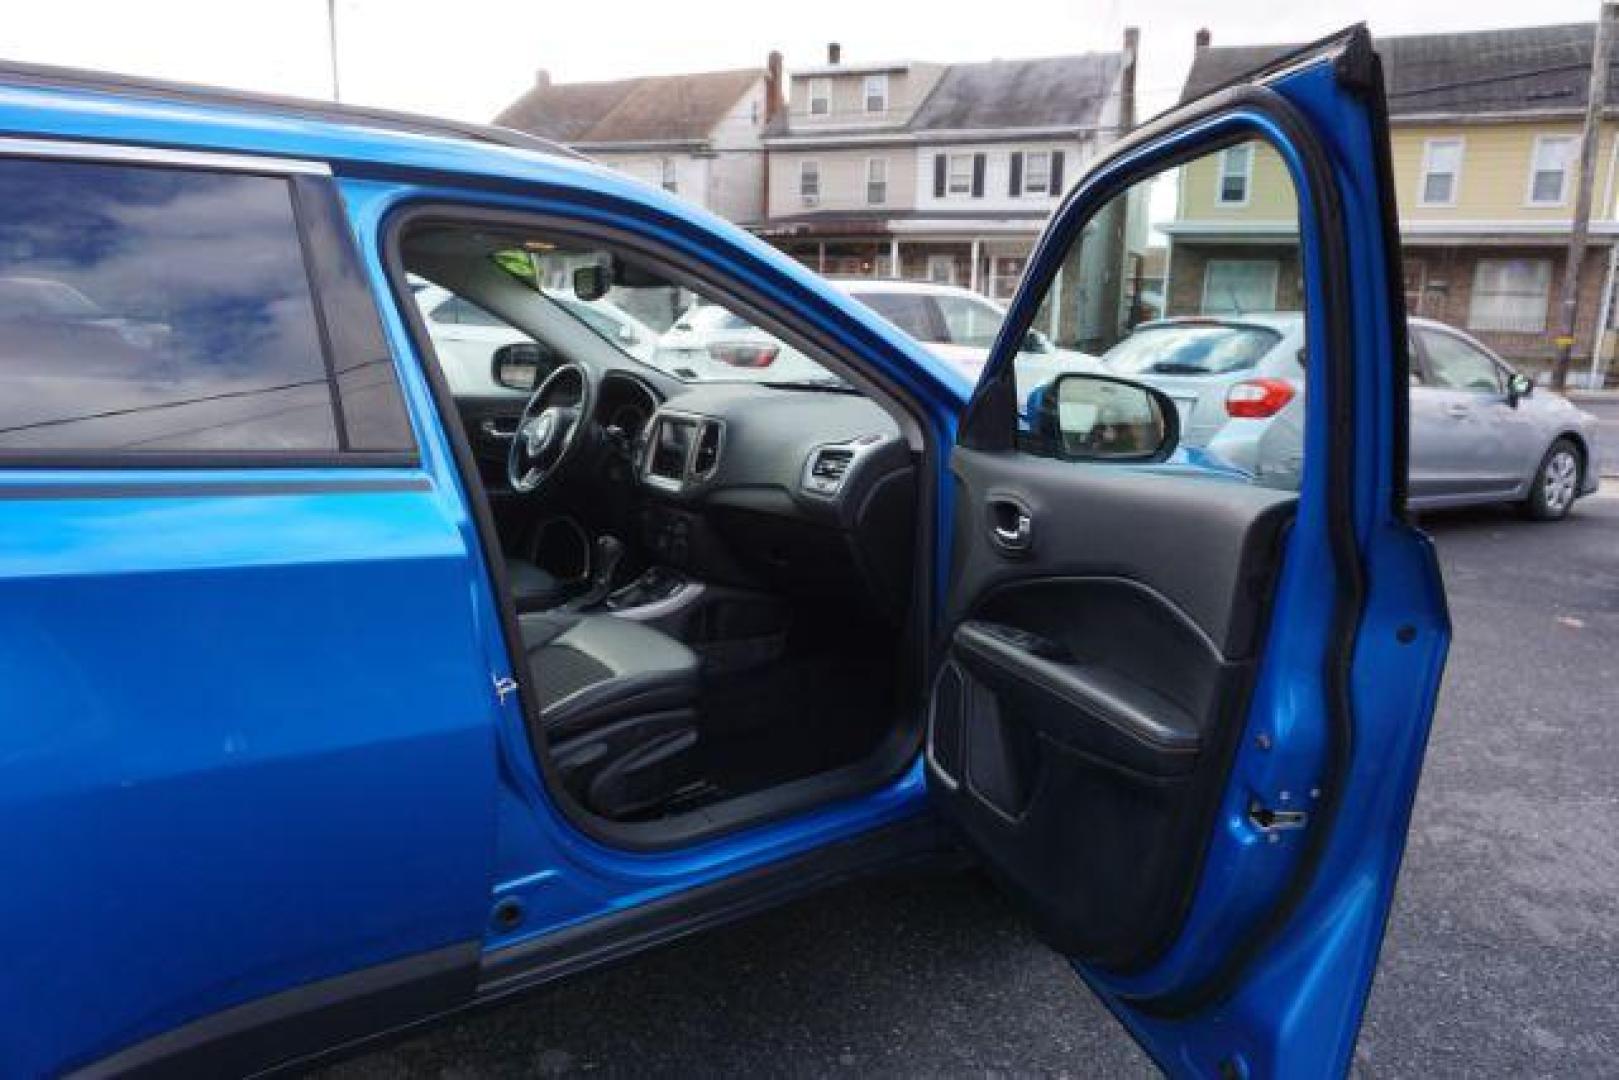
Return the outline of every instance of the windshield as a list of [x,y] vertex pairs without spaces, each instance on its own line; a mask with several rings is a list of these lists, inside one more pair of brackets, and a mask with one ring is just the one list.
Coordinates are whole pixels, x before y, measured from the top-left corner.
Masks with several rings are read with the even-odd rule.
[[720,302],[641,265],[632,265],[606,251],[566,249],[548,244],[531,243],[528,250],[499,251],[492,258],[501,269],[532,287],[627,358],[688,382],[751,382],[787,388],[842,389],[849,385],[810,357]]
[[1141,327],[1106,352],[1102,359],[1108,367],[1122,374],[1218,375],[1250,369],[1281,340],[1281,333],[1264,327],[1217,324],[1168,324]]

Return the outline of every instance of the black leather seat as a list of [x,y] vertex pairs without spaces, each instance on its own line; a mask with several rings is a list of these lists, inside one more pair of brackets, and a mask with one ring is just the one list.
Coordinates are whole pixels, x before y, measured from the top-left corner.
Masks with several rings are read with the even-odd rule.
[[684,644],[654,628],[610,614],[550,613],[525,614],[520,621],[529,669],[539,698],[540,716],[547,740],[552,742],[629,717],[693,708],[697,699],[699,662],[695,653]]
[[617,821],[655,813],[701,782],[697,724],[698,658],[687,646],[651,627],[609,614],[580,615],[569,611],[523,615],[520,623],[529,667],[538,698],[540,731],[536,733],[565,789],[582,805],[597,814]]
[[521,558],[509,557],[506,563],[507,580],[518,612],[540,611],[556,607],[568,599],[576,587],[560,580],[534,563]]

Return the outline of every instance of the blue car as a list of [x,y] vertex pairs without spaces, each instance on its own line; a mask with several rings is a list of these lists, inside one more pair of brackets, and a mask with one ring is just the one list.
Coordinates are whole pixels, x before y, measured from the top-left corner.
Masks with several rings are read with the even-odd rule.
[[[1380,65],[1357,27],[1141,127],[1100,156],[1052,217],[977,386],[877,315],[755,238],[659,191],[523,135],[382,113],[15,65],[0,69],[0,280],[18,300],[0,314],[0,1074],[244,1074],[283,1067],[491,1002],[860,874],[971,854],[1162,1067],[1177,1076],[1312,1076],[1346,1071],[1379,951],[1450,631],[1434,552],[1404,516],[1405,335]],[[1268,490],[1180,460],[1175,405],[1153,388],[1093,372],[1058,375],[1028,428],[1018,425],[1015,358],[1043,305],[1069,303],[1088,223],[1132,183],[1245,139],[1268,143],[1297,188],[1311,387],[1300,490]],[[491,388],[453,393],[411,286],[424,280],[466,302],[456,319],[513,329],[488,356]],[[609,304],[661,334],[699,303],[723,305],[740,324],[640,359],[573,307]]]

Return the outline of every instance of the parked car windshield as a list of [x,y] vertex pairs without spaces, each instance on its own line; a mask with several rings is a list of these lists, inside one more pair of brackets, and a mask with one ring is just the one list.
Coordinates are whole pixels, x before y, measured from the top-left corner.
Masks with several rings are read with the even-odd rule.
[[789,344],[720,303],[644,267],[630,266],[603,251],[567,249],[542,242],[521,249],[498,252],[493,260],[503,270],[537,290],[561,310],[589,327],[626,357],[688,382],[753,382],[782,388],[827,390],[852,389],[847,382]]
[[1123,374],[1219,375],[1253,368],[1281,339],[1280,333],[1265,327],[1198,324],[1169,324],[1140,327],[1103,354],[1102,360],[1112,369]]

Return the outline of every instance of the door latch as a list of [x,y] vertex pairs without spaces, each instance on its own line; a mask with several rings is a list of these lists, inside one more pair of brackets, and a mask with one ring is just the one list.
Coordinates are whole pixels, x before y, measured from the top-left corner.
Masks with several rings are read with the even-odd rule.
[[504,705],[508,697],[517,692],[519,688],[517,682],[510,677],[494,676],[493,683],[498,703]]
[[1255,829],[1262,833],[1274,835],[1279,832],[1303,828],[1307,822],[1308,815],[1304,811],[1289,809],[1273,809],[1255,801],[1249,804],[1248,819]]

